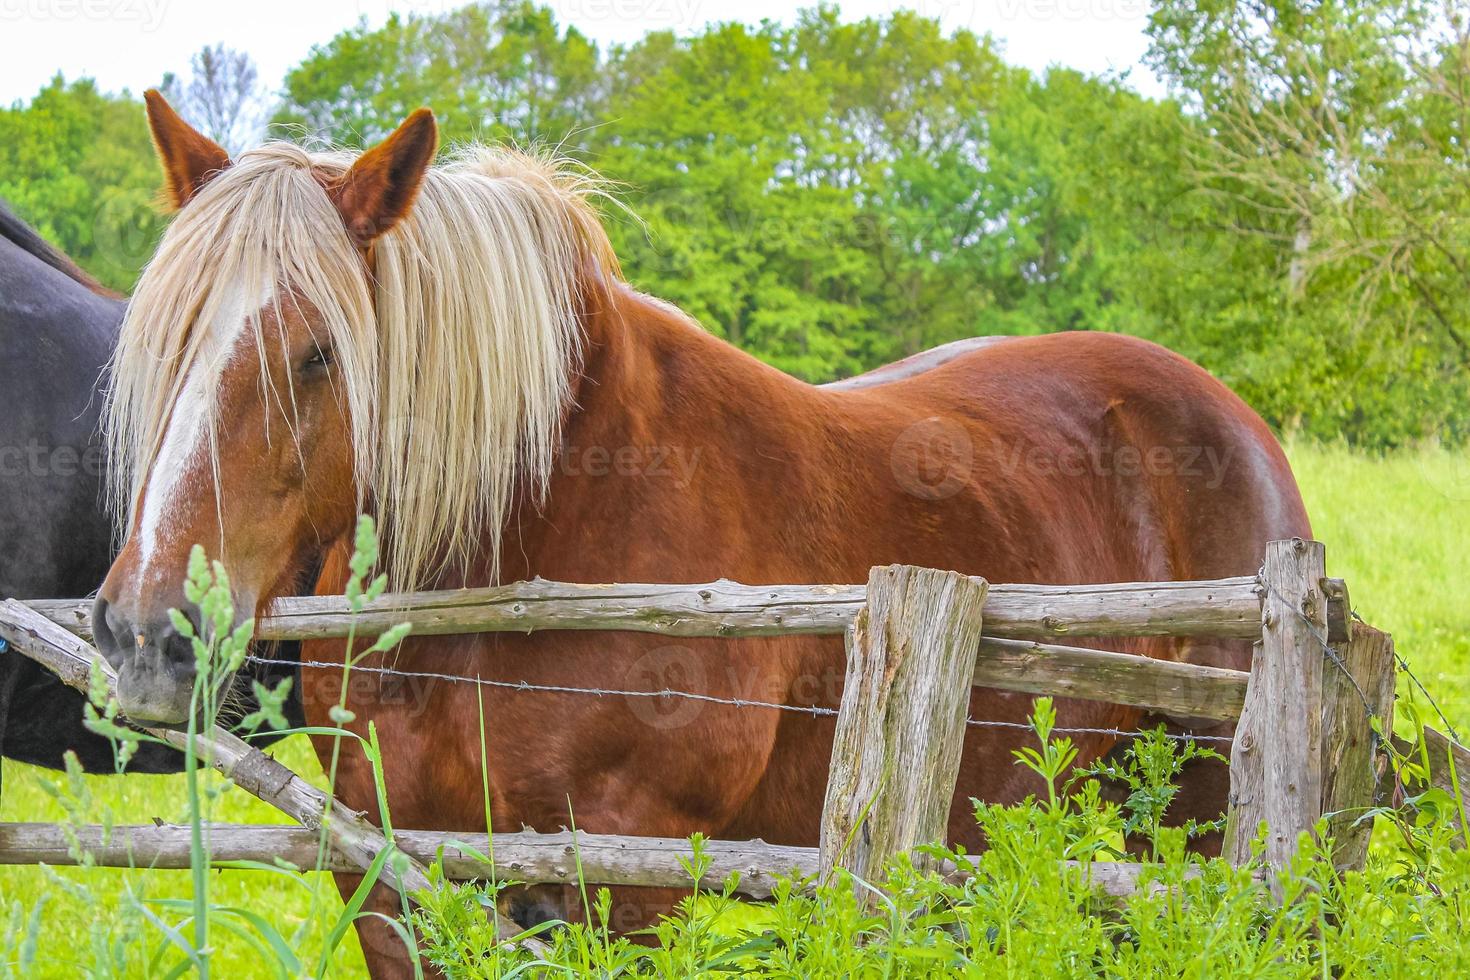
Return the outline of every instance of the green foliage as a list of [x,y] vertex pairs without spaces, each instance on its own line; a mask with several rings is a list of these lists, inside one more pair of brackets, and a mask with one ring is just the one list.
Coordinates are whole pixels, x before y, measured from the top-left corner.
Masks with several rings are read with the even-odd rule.
[[[1329,543],[1329,561],[1334,573],[1349,582],[1355,611],[1366,621],[1393,632],[1397,649],[1464,737],[1470,728],[1470,629],[1466,628],[1470,594],[1462,583],[1470,582],[1470,524],[1465,518],[1470,499],[1470,461],[1463,452],[1431,447],[1382,455],[1351,452],[1340,446],[1318,446],[1303,441],[1288,444],[1287,452],[1309,510],[1314,537]],[[1407,673],[1399,674],[1399,713],[1406,704],[1418,704],[1432,720],[1435,716],[1424,695]]]
[[[162,977],[185,956],[170,944],[152,968],[145,967],[165,933],[139,910],[140,905],[171,929],[182,923],[192,905],[193,884],[190,872],[31,866],[5,868],[0,881],[0,978],[10,974],[30,980],[72,980],[77,977]],[[330,875],[309,870],[282,876],[272,864],[264,868],[211,870],[208,894],[214,907],[248,911],[281,937],[304,963],[315,967],[318,952],[344,906]],[[166,824],[187,825],[189,808],[187,788],[181,777],[132,773],[125,777],[82,775],[76,781],[89,800],[77,823],[149,823],[156,817]],[[61,800],[47,792],[46,785],[71,793],[71,778],[4,760],[3,819],[74,824]],[[215,819],[227,822],[280,825],[283,815],[211,770],[201,773],[200,792],[212,796]],[[211,961],[217,977],[273,977],[255,941],[222,925],[210,932]],[[273,751],[276,757],[323,789],[326,782],[306,737],[294,735]],[[331,952],[330,971],[335,978],[366,975],[355,934],[350,928]],[[22,908],[21,922],[12,933],[9,923],[16,904]],[[40,923],[29,946],[23,944],[33,919]],[[156,901],[183,902],[160,911]],[[266,932],[250,929],[256,941]]]
[[[277,891],[282,884],[301,888],[311,896],[308,914],[285,930],[260,909],[216,901],[209,834],[217,803],[230,785],[207,780],[205,746],[195,735],[212,730],[230,683],[248,655],[254,624],[249,618],[237,624],[229,578],[221,563],[207,561],[201,546],[191,550],[183,593],[198,617],[170,609],[172,626],[191,643],[196,669],[185,747],[184,808],[191,839],[188,898],[149,896],[150,874],[129,868],[120,902],[99,903],[88,881],[65,879],[48,870],[51,888],[95,910],[87,925],[88,945],[70,951],[85,974],[98,977],[212,975],[220,933],[235,937],[253,952],[250,974],[289,978],[328,975],[363,908],[368,895],[390,863],[400,871],[405,858],[394,846],[381,769],[382,757],[374,728],[362,746],[374,775],[379,805],[378,820],[390,842],[364,871],[359,888],[341,905],[323,902],[318,880],[288,863],[240,862],[258,875],[270,875]],[[116,825],[112,809],[98,802],[73,753],[66,753],[66,781],[41,780],[42,789],[61,809],[71,857],[83,870],[96,867],[78,828],[99,821],[105,842]],[[0,961],[0,978],[34,975],[47,895],[37,902],[28,918],[17,901],[0,927],[10,954]],[[99,667],[94,666],[86,715],[88,727],[114,741],[120,774],[138,741],[158,739],[120,724],[115,697]],[[366,517],[359,524],[351,567],[354,572],[351,609],[354,616],[384,589],[381,577],[364,586],[377,561],[378,545],[374,523]],[[285,680],[273,690],[254,685],[262,707],[237,726],[249,732],[267,722],[284,729],[281,707],[289,689]],[[370,651],[387,652],[407,633],[406,625],[380,635]],[[319,869],[328,855],[327,813],[320,814]],[[409,949],[416,947],[412,932],[401,922],[392,924]],[[355,737],[351,732],[329,730],[334,739],[333,773],[342,736]],[[333,779],[325,787],[329,799],[333,794]]]
[[[830,4],[798,12],[791,23],[717,24],[687,38],[660,31],[606,52],[529,0],[491,0],[439,14],[392,15],[380,28],[361,23],[318,47],[287,74],[273,123],[276,134],[360,146],[381,138],[420,104],[436,109],[447,146],[475,138],[556,145],[615,179],[643,223],[610,213],[610,231],[631,282],[682,307],[709,329],[782,369],[814,382],[845,376],[958,337],[1083,329],[1127,332],[1158,341],[1205,365],[1280,429],[1383,448],[1435,438],[1459,445],[1470,433],[1470,161],[1464,124],[1470,117],[1470,45],[1462,12],[1431,0],[1360,0],[1308,5],[1289,0],[1156,0],[1150,24],[1152,65],[1174,90],[1169,100],[1144,99],[1119,81],[1056,68],[1039,77],[1007,65],[989,40],[908,11],[845,23]],[[0,194],[107,283],[127,287],[148,254],[161,220],[147,205],[157,181],[139,105],[56,80],[27,105],[0,112]]]
[[1055,809],[1062,803],[1058,793],[1059,784],[1070,769],[1077,756],[1077,750],[1069,738],[1052,740],[1050,736],[1055,726],[1056,715],[1052,699],[1048,697],[1038,697],[1035,702],[1031,723],[1041,745],[1041,750],[1025,747],[1016,751],[1017,761],[1040,776],[1047,789],[1049,808]]
[[[382,134],[418,103],[445,107],[448,133],[558,142],[621,182],[646,225],[615,221],[612,236],[633,282],[685,308],[708,328],[785,370],[814,381],[846,375],[957,337],[1073,329],[1117,330],[1157,340],[1204,364],[1280,428],[1384,447],[1434,436],[1458,443],[1466,434],[1470,399],[1462,338],[1470,329],[1463,216],[1470,213],[1462,124],[1470,48],[1437,36],[1420,0],[1305,7],[1291,2],[1234,3],[1158,2],[1152,24],[1154,66],[1174,84],[1179,100],[1145,100],[1119,83],[1056,68],[1039,78],[1005,65],[988,41],[909,12],[844,24],[830,5],[801,12],[793,24],[717,25],[686,39],[659,32],[597,57],[580,37],[518,3],[492,4],[345,33],[290,75],[281,119],[342,141]],[[1282,93],[1276,128],[1335,109],[1347,128],[1315,140],[1269,131],[1280,152],[1259,153],[1261,105]],[[499,53],[512,42],[541,51],[539,85]],[[1297,206],[1310,211],[1313,244],[1299,255]],[[517,98],[504,103],[485,96],[489,74]],[[1365,163],[1345,187],[1344,146]],[[456,53],[465,37],[477,38],[474,57]],[[1425,191],[1438,203],[1409,210]]]
[[558,31],[550,10],[519,0],[496,4],[475,4],[435,17],[392,14],[384,26],[371,31],[362,23],[321,46],[285,78],[286,95],[274,122],[285,132],[325,136],[339,144],[361,147],[383,138],[410,112],[423,104],[435,107],[443,137],[449,140],[547,139],[555,141],[585,124],[601,78],[595,46],[573,30]]
[[[1124,815],[1122,829],[1125,836],[1145,840],[1156,857],[1165,847],[1164,815],[1179,790],[1176,782],[1188,762],[1199,760],[1228,761],[1217,752],[1191,740],[1178,747],[1161,726],[1128,743],[1121,759],[1103,758],[1086,768],[1078,770],[1073,778],[1092,777],[1126,787],[1129,793],[1121,807]],[[1223,819],[1202,823],[1190,819],[1181,829],[1187,838],[1223,828]],[[1038,735],[1044,730],[1037,725]]]
[[0,196],[41,233],[109,287],[128,290],[151,255],[164,222],[154,204],[161,179],[148,132],[142,104],[125,93],[117,96],[101,94],[89,78],[67,83],[58,75],[26,105],[0,109]]
[[[1274,302],[1260,309],[1287,348],[1299,352],[1295,368],[1282,356],[1264,367],[1280,381],[1244,394],[1271,415],[1293,420],[1314,436],[1394,446],[1432,433],[1459,444],[1465,437],[1470,336],[1470,156],[1465,148],[1470,106],[1470,28],[1463,5],[1432,0],[1344,0],[1311,4],[1281,0],[1157,0],[1150,24],[1152,63],[1192,112],[1181,155],[1182,177],[1219,217],[1221,227],[1270,263],[1240,270],[1276,286]],[[1288,408],[1294,389],[1299,408]]]
[[[1279,879],[1280,900],[1253,870],[1186,856],[1184,831],[1154,828],[1156,848],[1144,863],[1139,887],[1126,899],[1109,898],[1101,886],[1112,852],[1097,843],[1125,832],[1129,818],[1117,806],[1103,802],[1095,779],[1068,796],[1054,790],[1072,752],[1068,743],[1050,738],[1050,704],[1041,698],[1032,720],[1041,747],[1018,752],[1018,762],[1038,772],[1053,786],[1048,798],[1006,807],[977,804],[976,815],[989,846],[981,855],[930,848],[963,875],[943,877],[917,871],[906,857],[892,862],[874,909],[859,908],[849,878],[812,889],[810,882],[783,880],[757,914],[735,900],[733,877],[716,894],[693,897],[647,933],[648,946],[609,937],[597,924],[574,923],[542,935],[551,948],[541,956],[497,940],[482,910],[496,899],[494,885],[446,885],[416,912],[430,960],[451,978],[507,977],[538,968],[580,975],[665,977],[729,973],[767,977],[1214,976],[1292,977],[1349,976],[1437,977],[1470,966],[1462,906],[1470,896],[1470,857],[1449,847],[1455,811],[1420,793],[1383,817],[1432,860],[1404,860],[1387,849],[1376,851],[1366,872],[1337,872],[1327,844],[1304,835],[1297,859]],[[1157,789],[1195,751],[1156,736],[1124,767],[1137,786]],[[693,839],[687,869],[693,875],[706,868],[703,841]],[[1137,813],[1154,814],[1155,800],[1141,804]]]

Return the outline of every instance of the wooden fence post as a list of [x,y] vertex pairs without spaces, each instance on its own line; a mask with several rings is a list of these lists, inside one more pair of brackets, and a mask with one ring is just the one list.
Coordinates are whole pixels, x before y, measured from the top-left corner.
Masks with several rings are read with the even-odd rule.
[[[946,571],[895,565],[871,569],[865,605],[848,633],[848,657],[844,692],[837,721],[820,837],[820,868],[823,881],[839,866],[865,881],[879,873],[892,855],[947,838],[948,817],[956,784],[988,585],[982,580]],[[927,867],[928,858],[916,854],[915,864]]]
[[1243,712],[1232,751],[1230,804],[1223,853],[1233,864],[1242,865],[1252,858],[1252,842],[1262,821],[1268,825],[1263,859],[1278,869],[1292,859],[1299,834],[1310,830],[1322,813],[1322,683],[1326,636],[1325,549],[1320,542],[1295,539],[1268,542],[1262,573],[1262,640],[1253,658]]
[[1378,746],[1369,715],[1380,718],[1385,737],[1392,734],[1395,670],[1392,636],[1361,623],[1353,628],[1350,642],[1335,646],[1323,673],[1323,813],[1329,815],[1328,833],[1334,841],[1334,864],[1341,870],[1364,868],[1373,821],[1358,822],[1366,809],[1375,805],[1388,776],[1388,757]]

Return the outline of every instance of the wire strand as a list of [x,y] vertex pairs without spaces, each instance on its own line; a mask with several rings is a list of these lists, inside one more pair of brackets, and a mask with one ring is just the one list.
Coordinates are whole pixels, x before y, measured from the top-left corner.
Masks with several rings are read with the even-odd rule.
[[[351,671],[408,678],[420,678],[524,692],[577,694],[590,696],[679,699],[737,707],[775,710],[817,717],[837,717],[838,709],[814,705],[795,705],[745,698],[728,698],[668,688],[652,691],[536,684],[525,681],[505,681],[433,672],[399,670],[393,667],[352,666]],[[317,669],[342,670],[343,664],[329,661],[302,661],[249,656],[247,662],[265,665],[294,665]],[[1101,727],[1059,727],[1052,731],[1063,734],[1092,734],[1132,738],[1140,737],[1149,733]],[[973,727],[989,727],[1031,731],[1033,727],[1027,723],[967,718],[967,725]],[[1207,741],[1230,743],[1234,738],[1226,736],[1164,732],[1165,737],[1179,741]]]

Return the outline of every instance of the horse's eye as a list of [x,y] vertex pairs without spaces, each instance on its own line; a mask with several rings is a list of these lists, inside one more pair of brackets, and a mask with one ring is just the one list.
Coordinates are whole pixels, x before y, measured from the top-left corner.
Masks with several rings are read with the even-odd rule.
[[304,361],[302,365],[303,372],[312,372],[325,369],[333,363],[334,355],[331,347],[318,347],[313,354]]

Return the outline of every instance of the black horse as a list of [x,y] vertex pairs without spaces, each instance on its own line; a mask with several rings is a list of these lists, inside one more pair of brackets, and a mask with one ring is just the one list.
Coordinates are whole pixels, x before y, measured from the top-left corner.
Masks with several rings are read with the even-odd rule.
[[[98,431],[105,367],[115,345],[126,300],[96,282],[0,203],[0,597],[31,598],[79,597],[88,594],[105,575],[113,557],[113,521],[104,509],[103,456]],[[10,650],[0,654],[0,755],[29,763],[60,769],[65,751],[72,750],[88,772],[114,772],[111,743],[83,727],[83,696],[30,660]],[[183,755],[167,745],[143,744],[129,763],[128,771],[166,773],[182,771]],[[278,650],[273,657],[296,659],[296,650]],[[234,701],[253,711],[248,697]]]

